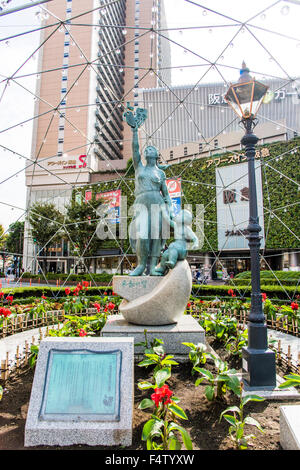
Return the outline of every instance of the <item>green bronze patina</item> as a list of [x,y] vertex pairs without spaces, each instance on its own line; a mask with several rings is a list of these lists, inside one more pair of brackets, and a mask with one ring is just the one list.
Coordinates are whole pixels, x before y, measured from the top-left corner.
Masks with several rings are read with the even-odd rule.
[[181,210],[174,218],[172,221],[171,218],[169,222],[174,231],[174,235],[175,241],[171,243],[168,247],[163,253],[161,259],[160,266],[156,268],[156,272],[163,276],[168,269],[173,269],[178,261],[186,259],[188,247],[188,243],[192,243],[190,249],[195,249],[198,247],[199,241],[197,237],[193,231],[191,227],[192,221],[192,214],[187,210]]
[[[166,178],[164,171],[168,166],[158,165],[159,152],[154,146],[149,145],[145,148],[144,153],[146,164],[142,163],[138,135],[138,129],[145,121],[147,117],[147,110],[138,108],[134,114],[134,109],[127,104],[127,110],[124,114],[124,119],[131,128],[133,135],[132,141],[133,161],[135,172],[135,200],[133,210],[133,218],[129,228],[129,236],[132,249],[137,255],[138,262],[137,266],[129,275],[134,276],[142,276],[149,262],[149,275],[154,276],[162,276],[166,270],[175,266],[177,261],[185,259],[187,253],[186,246],[186,239],[195,241],[191,228],[186,227],[191,223],[192,215],[183,210],[181,216],[173,223],[172,202],[167,189]],[[170,226],[177,230],[177,239],[164,254],[162,260],[162,265],[157,269],[161,253],[165,245]]]

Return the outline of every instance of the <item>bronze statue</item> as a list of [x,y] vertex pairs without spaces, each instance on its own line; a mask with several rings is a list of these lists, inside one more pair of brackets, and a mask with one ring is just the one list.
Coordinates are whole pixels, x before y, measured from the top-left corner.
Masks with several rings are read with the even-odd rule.
[[158,164],[158,160],[159,156],[158,151],[155,147],[150,145],[145,148],[144,155],[146,162],[145,166],[141,159],[138,137],[138,130],[147,117],[147,111],[138,107],[134,115],[133,109],[128,105],[127,110],[124,114],[124,118],[132,130],[133,136],[132,143],[133,159],[133,163],[135,171],[135,192],[134,213],[132,221],[129,228],[130,243],[133,250],[137,254],[138,264],[136,268],[129,274],[132,276],[139,276],[143,274],[149,261],[149,274],[153,276],[162,275],[154,269],[158,264],[161,253],[166,241],[164,237],[164,224],[167,218],[173,218],[171,197],[170,198],[166,184],[166,177],[163,170],[167,168]]

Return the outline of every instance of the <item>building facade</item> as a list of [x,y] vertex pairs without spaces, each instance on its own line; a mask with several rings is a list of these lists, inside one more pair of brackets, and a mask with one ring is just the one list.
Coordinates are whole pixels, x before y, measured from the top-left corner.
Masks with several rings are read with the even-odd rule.
[[[149,116],[145,124],[145,133],[143,137],[145,141],[151,139],[152,143],[159,149],[164,161],[169,163],[182,161],[193,156],[204,156],[222,151],[225,148],[229,150],[239,149],[242,132],[238,119],[223,98],[227,90],[223,83],[203,83],[196,86],[178,86],[170,88],[166,87],[140,90],[139,97],[139,105],[149,110]],[[295,87],[296,81],[285,81],[280,79],[263,80],[268,85],[273,97],[270,103],[261,106],[258,117],[259,122],[256,128],[256,133],[265,143],[282,139],[289,140],[300,133],[300,96]]]

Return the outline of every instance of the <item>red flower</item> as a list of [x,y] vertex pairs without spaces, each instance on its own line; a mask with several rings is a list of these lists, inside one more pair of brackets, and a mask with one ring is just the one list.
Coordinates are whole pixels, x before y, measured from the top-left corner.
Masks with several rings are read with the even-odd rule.
[[199,300],[199,303],[204,303],[204,301],[203,300]]
[[72,292],[71,291],[69,288],[65,288],[65,294],[68,295]]
[[6,300],[10,303],[12,303],[13,299],[13,297],[14,296],[10,295],[6,297]]
[[80,291],[81,290],[83,289],[83,286],[79,283],[78,283],[76,288]]
[[155,404],[157,408],[162,401],[163,404],[167,404],[171,403],[171,401],[170,397],[172,396],[173,392],[169,389],[168,385],[164,385],[160,388],[156,388],[151,396],[151,398],[155,403]]
[[4,294],[3,292],[0,292],[0,298],[3,298]]
[[76,287],[73,292],[73,295],[76,296],[79,294],[79,290],[78,287]]
[[107,295],[107,292],[104,292],[104,295]]
[[109,310],[113,310],[115,306],[115,304],[111,302],[109,302],[107,306],[107,307]]
[[44,295],[41,296],[42,299],[46,299],[46,296]]
[[228,292],[228,294],[232,296],[233,294],[234,296],[234,292],[233,289],[229,289]]
[[87,288],[89,286],[89,282],[87,281],[82,281],[82,285]]
[[190,308],[191,307],[191,303],[187,303],[187,308]]
[[266,300],[267,296],[267,294],[265,293],[260,294],[262,295],[262,301],[264,302]]
[[298,310],[299,306],[297,302],[292,302],[291,305],[292,310]]
[[93,304],[95,308],[96,308],[99,313],[101,306],[99,303],[95,303]]
[[114,296],[118,295],[114,292],[112,292],[112,295]]
[[0,309],[0,315],[3,315],[5,317],[9,316],[11,313],[11,311],[9,309],[2,307]]
[[78,332],[79,330],[79,336],[82,337],[86,336],[87,334],[87,332],[83,329],[82,328],[77,330]]

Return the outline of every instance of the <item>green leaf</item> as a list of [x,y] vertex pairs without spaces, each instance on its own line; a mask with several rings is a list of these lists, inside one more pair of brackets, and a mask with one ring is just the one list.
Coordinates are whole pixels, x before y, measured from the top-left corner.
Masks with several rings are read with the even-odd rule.
[[145,424],[143,428],[142,435],[142,439],[143,441],[147,441],[149,437],[150,436],[153,429],[157,422],[157,420],[155,419],[149,419]]
[[264,401],[265,399],[257,395],[249,395],[245,396],[242,400],[242,405],[245,406],[245,404],[249,402],[250,401],[255,401],[259,402],[260,401]]
[[229,377],[229,379],[227,383],[227,385],[230,389],[231,390],[238,396],[240,396],[241,392],[240,381],[238,377],[236,376],[231,376],[233,377]]
[[160,388],[163,386],[167,379],[169,379],[171,375],[171,371],[170,368],[165,368],[158,370],[154,375],[155,380],[158,388]]
[[196,347],[194,343],[184,342],[182,344],[187,346],[188,347],[189,347],[193,349]]
[[168,409],[172,411],[174,414],[182,419],[186,420],[188,419],[183,409],[176,404],[174,403],[172,403],[168,405]]
[[239,415],[240,415],[241,411],[237,406],[232,406],[228,407],[222,412],[220,416],[220,421],[221,419],[224,414],[229,412],[236,413]]
[[169,427],[169,431],[174,430],[175,430],[179,431],[181,435],[185,446],[187,450],[192,450],[193,448],[192,442],[188,433],[183,427],[177,424],[172,422]]
[[156,363],[157,362],[150,359],[146,359],[142,361],[137,365],[140,367],[146,367],[150,365],[152,365]]
[[206,398],[210,401],[212,401],[214,398],[214,387],[210,386],[206,386],[205,388],[205,392]]
[[264,431],[259,422],[253,418],[251,417],[246,417],[244,421],[245,423],[246,424],[251,425],[257,427],[261,432],[265,432]]
[[181,444],[176,438],[172,437],[168,442],[169,442],[169,450],[180,450],[181,448]]
[[155,386],[149,382],[138,382],[138,384],[137,385],[140,390],[144,390],[152,388],[155,388]]
[[214,378],[213,374],[209,371],[205,369],[196,367],[194,369],[198,372],[200,373],[206,378],[210,380],[213,380]]
[[235,417],[231,415],[224,414],[223,416],[225,420],[229,422],[229,424],[231,424],[235,429],[236,427],[236,425],[237,421]]
[[163,346],[160,345],[158,346],[153,347],[153,349],[154,353],[161,356],[165,354],[165,351]]
[[146,398],[142,400],[138,407],[140,409],[146,409],[154,406],[154,402],[150,399]]

